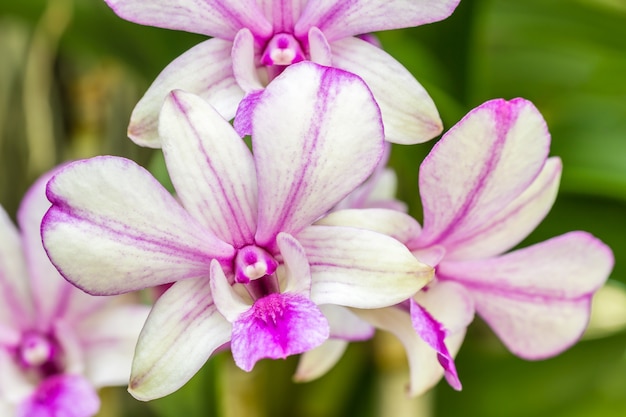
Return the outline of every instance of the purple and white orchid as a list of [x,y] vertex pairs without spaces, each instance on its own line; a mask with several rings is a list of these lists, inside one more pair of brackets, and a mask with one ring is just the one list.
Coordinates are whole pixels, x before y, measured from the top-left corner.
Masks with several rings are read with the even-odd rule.
[[14,226],[4,210],[0,208],[0,322],[0,415],[22,417],[50,417],[54,416],[89,417],[98,413],[100,403],[96,390],[102,386],[123,385],[127,383],[134,349],[141,327],[147,316],[149,307],[127,301],[125,297],[106,298],[89,296],[64,280],[50,262],[42,246],[40,234],[41,219],[50,205],[45,196],[45,185],[50,175],[40,178],[27,193],[18,211],[19,232]]
[[411,394],[417,395],[432,387],[444,374],[454,388],[461,388],[452,357],[460,347],[467,327],[477,312],[514,354],[526,359],[542,359],[558,354],[576,342],[586,328],[593,294],[607,279],[613,264],[613,253],[604,243],[584,231],[571,232],[525,248],[506,253],[528,236],[547,214],[556,198],[561,172],[561,160],[556,157],[548,158],[550,136],[542,116],[529,100],[491,100],[475,109],[443,136],[420,166],[419,186],[424,210],[424,227],[403,213],[386,210],[338,211],[321,220],[321,224],[348,224],[388,234],[405,243],[419,260],[436,267],[435,280],[408,301],[396,307],[358,312],[359,316],[375,326],[393,332],[406,347],[411,369]]
[[53,204],[42,224],[44,244],[54,264],[67,279],[92,294],[115,294],[175,282],[157,301],[139,337],[129,391],[143,401],[167,395],[187,382],[217,348],[230,341],[234,361],[247,371],[261,358],[281,358],[313,349],[331,336],[357,341],[371,336],[372,328],[358,321],[344,306],[364,309],[385,307],[406,300],[432,279],[432,269],[418,261],[403,244],[385,235],[357,228],[313,224],[372,173],[383,153],[384,139],[380,113],[371,93],[359,77],[344,71],[305,62],[290,66],[259,95],[252,117],[252,154],[230,124],[200,97],[180,91],[170,93],[160,115],[160,131],[166,163],[179,200],[171,196],[149,173],[131,161],[114,157],[101,157],[71,164],[49,181],[48,196]]
[[372,44],[355,36],[375,31],[412,27],[445,19],[453,12],[460,0],[362,0],[342,1],[320,0],[244,0],[234,1],[212,0],[160,0],[147,2],[142,0],[104,0],[121,18],[141,24],[202,34],[212,37],[181,55],[163,70],[133,111],[128,131],[129,137],[139,145],[153,147],[162,146],[158,134],[158,114],[164,99],[172,90],[179,89],[199,95],[209,101],[225,119],[232,119],[243,95],[255,95],[289,65],[305,60],[346,70],[362,77],[372,91],[380,107],[385,126],[386,139],[392,142],[406,144],[423,142],[437,136],[443,128],[434,104],[424,89],[402,65],[389,55]]

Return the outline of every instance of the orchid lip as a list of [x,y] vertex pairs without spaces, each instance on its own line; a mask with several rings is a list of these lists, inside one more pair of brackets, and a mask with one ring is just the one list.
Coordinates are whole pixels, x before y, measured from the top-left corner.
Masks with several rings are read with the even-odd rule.
[[278,266],[278,262],[265,250],[257,246],[251,245],[239,249],[235,258],[235,279],[237,283],[248,284],[251,280],[255,280],[274,273]]
[[300,44],[293,35],[285,33],[280,33],[275,35],[268,43],[261,59],[261,64],[268,66],[276,65],[285,66],[300,62],[306,59],[305,55]]

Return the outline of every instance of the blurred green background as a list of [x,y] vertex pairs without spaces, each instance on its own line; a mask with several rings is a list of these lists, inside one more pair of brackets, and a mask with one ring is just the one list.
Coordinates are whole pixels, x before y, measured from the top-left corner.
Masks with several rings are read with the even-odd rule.
[[[379,34],[384,48],[409,68],[435,99],[447,129],[470,109],[491,98],[524,97],[533,101],[544,115],[552,132],[552,154],[562,156],[564,168],[560,194],[552,212],[523,245],[576,229],[588,230],[613,247],[616,259],[611,292],[596,300],[592,334],[560,357],[532,363],[511,356],[482,322],[475,322],[456,361],[464,388],[459,394],[443,383],[423,398],[405,399],[406,365],[402,350],[382,334],[372,342],[352,345],[339,365],[320,380],[306,384],[291,384],[296,358],[285,361],[262,361],[250,375],[235,369],[228,354],[217,355],[187,386],[169,397],[148,403],[135,402],[122,388],[104,390],[102,416],[313,416],[562,417],[622,417],[626,415],[626,302],[619,283],[626,283],[626,83],[626,0],[463,0],[451,18],[433,25]],[[201,36],[136,25],[117,18],[101,0],[4,0],[0,5],[0,203],[13,215],[25,190],[38,175],[65,160],[104,154],[123,155],[159,171],[159,152],[140,148],[125,137],[130,111],[159,71],[183,51],[202,40]],[[432,144],[393,148],[392,162],[400,177],[399,197],[409,203],[413,214],[420,219],[416,169]]]

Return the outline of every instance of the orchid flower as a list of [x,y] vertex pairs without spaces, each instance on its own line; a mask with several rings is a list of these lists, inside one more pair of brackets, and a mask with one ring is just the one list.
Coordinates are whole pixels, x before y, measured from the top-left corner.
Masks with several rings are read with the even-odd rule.
[[402,65],[389,55],[369,42],[355,36],[370,32],[418,26],[444,19],[452,13],[460,0],[392,0],[382,2],[378,0],[341,1],[319,0],[244,0],[234,1],[212,0],[155,0],[148,2],[141,0],[105,0],[117,15],[127,20],[141,24],[202,34],[213,38],[197,45],[170,63],[157,78],[133,111],[128,131],[129,137],[141,146],[161,147],[158,132],[158,114],[164,99],[171,90],[180,89],[199,95],[209,101],[225,119],[232,119],[244,94],[254,96],[289,65],[305,60],[346,70],[362,77],[372,91],[381,109],[387,141],[405,144],[422,142],[437,136],[443,128],[434,104],[424,89]]
[[397,176],[395,171],[387,166],[391,150],[391,144],[386,141],[383,156],[379,162],[375,170],[370,177],[335,206],[332,211],[343,210],[341,209],[384,208],[406,212],[408,211],[407,205],[402,201],[396,199],[397,181]]
[[27,193],[18,211],[19,232],[14,226],[4,210],[0,208],[0,283],[2,300],[0,307],[0,415],[23,417],[51,417],[55,416],[90,417],[98,412],[100,403],[96,390],[103,386],[127,384],[134,347],[142,325],[148,313],[148,307],[128,302],[118,297],[112,298],[92,297],[75,288],[61,277],[50,262],[42,246],[39,226],[43,215],[50,205],[45,196],[45,186],[49,175],[38,180]]
[[355,325],[343,307],[367,309],[393,305],[411,296],[432,279],[432,269],[418,261],[403,244],[383,234],[350,227],[312,225],[372,173],[382,154],[384,141],[380,112],[369,90],[359,77],[340,70],[303,62],[289,67],[259,96],[253,115],[252,154],[228,122],[202,98],[177,90],[168,95],[160,116],[160,132],[166,164],[179,201],[170,195],[149,173],[131,161],[115,157],[100,157],[71,164],[49,181],[48,196],[53,204],[42,224],[44,243],[54,264],[67,279],[92,294],[114,294],[174,282],[156,302],[140,335],[131,374],[130,391],[138,399],[147,400],[167,395],[187,382],[218,347],[230,342],[234,361],[247,372],[262,358],[283,358],[315,348],[332,335],[359,340],[371,336],[371,326]]
[[571,346],[580,338],[588,322],[592,296],[604,283],[613,267],[613,254],[606,245],[588,233],[580,231],[571,232],[525,248],[505,253],[526,238],[548,213],[556,197],[561,173],[561,160],[556,157],[548,158],[550,138],[544,119],[532,103],[522,99],[489,101],[475,109],[442,137],[420,166],[419,188],[424,210],[424,227],[403,213],[386,210],[346,210],[336,212],[321,220],[320,225],[345,224],[385,233],[403,242],[423,262],[436,267],[435,280],[415,296],[395,307],[359,312],[359,316],[375,326],[393,332],[406,347],[411,369],[411,394],[417,395],[432,387],[444,373],[450,385],[457,389],[462,388],[452,358],[460,347],[467,327],[477,312],[513,354],[532,361],[554,356]]

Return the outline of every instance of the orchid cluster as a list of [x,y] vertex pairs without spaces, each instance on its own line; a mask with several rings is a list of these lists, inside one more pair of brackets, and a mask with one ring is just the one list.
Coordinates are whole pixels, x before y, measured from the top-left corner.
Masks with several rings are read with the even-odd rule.
[[[409,215],[405,203],[394,199],[396,176],[386,165],[392,143],[404,146],[424,142],[438,136],[443,128],[433,101],[410,73],[373,41],[370,32],[415,26],[444,19],[454,11],[457,0],[332,0],[179,0],[173,1],[105,0],[120,17],[141,24],[199,33],[211,37],[180,56],[164,69],[134,109],[127,132],[136,144],[161,149],[176,195],[171,194],[146,169],[123,157],[102,156],[66,164],[40,179],[26,197],[18,214],[22,238],[1,212],[0,280],[4,302],[0,307],[0,358],[4,371],[0,376],[0,406],[13,407],[6,415],[91,417],[98,411],[97,387],[129,383],[129,392],[139,400],[153,400],[178,390],[218,351],[229,349],[238,368],[251,372],[259,360],[301,355],[294,379],[305,382],[322,376],[338,362],[350,342],[372,339],[377,329],[394,333],[406,349],[410,369],[409,394],[421,395],[444,377],[454,389],[462,389],[454,361],[468,327],[477,313],[515,355],[531,360],[554,356],[576,343],[587,326],[592,296],[605,282],[614,264],[610,248],[585,231],[571,232],[525,248],[516,248],[544,218],[556,199],[562,166],[559,157],[549,157],[550,135],[540,112],[527,99],[491,100],[474,109],[439,139],[419,168],[419,192],[423,208],[422,225]],[[133,292],[166,285],[150,309],[134,302]]]

